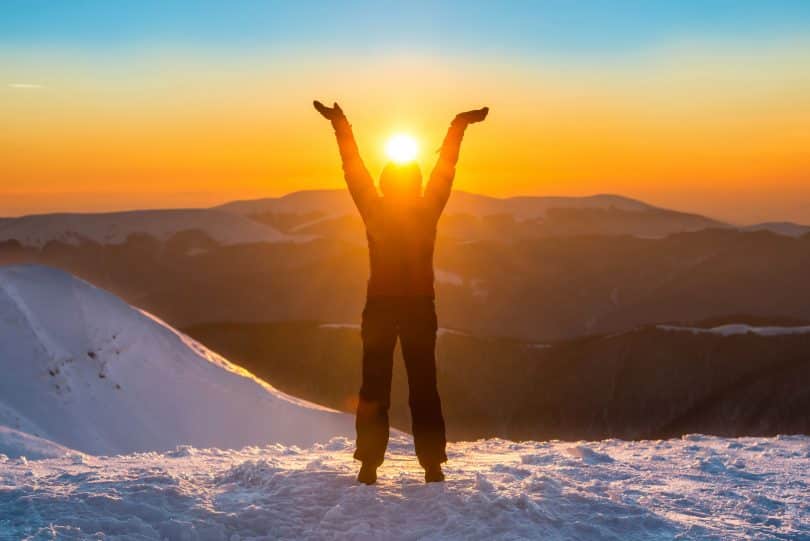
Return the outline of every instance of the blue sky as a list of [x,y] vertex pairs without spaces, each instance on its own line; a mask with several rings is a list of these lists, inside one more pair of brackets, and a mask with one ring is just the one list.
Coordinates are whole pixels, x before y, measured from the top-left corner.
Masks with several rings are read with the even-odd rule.
[[331,51],[410,49],[457,53],[483,51],[499,52],[510,51],[522,54],[583,54],[644,49],[662,43],[702,39],[732,40],[764,40],[804,34],[810,30],[810,2],[806,0],[684,0],[667,2],[651,0],[591,1],[562,0],[501,2],[470,1],[460,2],[315,2],[174,0],[129,2],[102,0],[5,0],[0,7],[0,44],[13,47],[130,48],[161,46],[219,48],[301,49]]

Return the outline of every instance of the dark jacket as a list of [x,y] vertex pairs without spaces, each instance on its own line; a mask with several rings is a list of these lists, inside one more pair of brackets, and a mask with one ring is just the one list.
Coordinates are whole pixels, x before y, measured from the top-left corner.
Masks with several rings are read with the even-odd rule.
[[361,158],[350,125],[344,117],[333,122],[342,160],[345,179],[352,197],[365,223],[370,257],[370,275],[367,292],[369,297],[434,297],[433,255],[436,235],[437,223],[450,195],[461,143],[465,129],[465,124],[453,122],[449,128],[440,152],[438,161],[432,172],[422,197],[416,198],[406,209],[391,204],[378,194],[372,179]]

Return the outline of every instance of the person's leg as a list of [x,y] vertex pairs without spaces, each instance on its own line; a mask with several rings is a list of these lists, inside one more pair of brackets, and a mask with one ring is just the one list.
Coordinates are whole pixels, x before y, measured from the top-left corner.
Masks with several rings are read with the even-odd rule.
[[448,459],[445,452],[445,427],[437,385],[435,354],[437,323],[433,299],[414,299],[409,302],[400,324],[400,338],[409,384],[409,400],[416,453],[420,463],[427,470],[432,467],[437,468]]
[[390,397],[393,357],[397,334],[395,312],[390,303],[383,299],[368,299],[363,314],[361,335],[363,342],[362,381],[356,415],[357,447],[353,457],[363,462],[365,466],[375,469],[383,462],[389,436],[388,412],[390,404]]

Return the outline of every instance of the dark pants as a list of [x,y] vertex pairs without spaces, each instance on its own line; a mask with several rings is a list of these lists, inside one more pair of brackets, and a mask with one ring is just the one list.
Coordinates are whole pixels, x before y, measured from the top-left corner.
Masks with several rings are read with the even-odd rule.
[[409,401],[416,454],[422,466],[445,462],[445,428],[436,380],[435,350],[437,322],[433,298],[370,297],[367,301],[362,320],[363,360],[362,381],[356,419],[357,441],[356,459],[378,465],[382,464],[389,437],[389,410],[394,348],[399,337],[409,383]]

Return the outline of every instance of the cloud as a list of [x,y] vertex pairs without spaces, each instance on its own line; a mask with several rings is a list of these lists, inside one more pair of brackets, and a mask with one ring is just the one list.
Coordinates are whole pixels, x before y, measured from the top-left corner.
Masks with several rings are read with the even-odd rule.
[[24,89],[36,89],[43,88],[43,85],[31,83],[9,83],[7,86],[11,88]]

